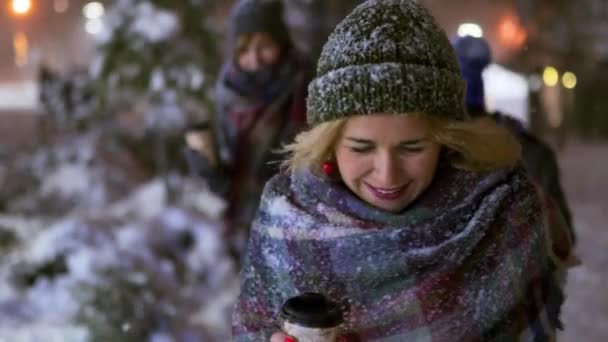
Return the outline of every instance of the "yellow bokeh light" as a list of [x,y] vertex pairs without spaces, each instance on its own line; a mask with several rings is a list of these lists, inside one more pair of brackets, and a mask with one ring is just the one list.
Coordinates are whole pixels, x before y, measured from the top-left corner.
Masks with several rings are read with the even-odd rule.
[[565,72],[562,77],[562,83],[564,87],[568,89],[572,89],[576,87],[577,82],[577,78],[575,74],[571,72]]
[[543,81],[547,86],[552,87],[558,84],[559,80],[559,72],[553,67],[549,66],[545,68],[543,72]]
[[24,15],[28,13],[31,9],[32,5],[31,0],[13,0],[12,2],[12,6],[11,6],[14,13],[20,15]]

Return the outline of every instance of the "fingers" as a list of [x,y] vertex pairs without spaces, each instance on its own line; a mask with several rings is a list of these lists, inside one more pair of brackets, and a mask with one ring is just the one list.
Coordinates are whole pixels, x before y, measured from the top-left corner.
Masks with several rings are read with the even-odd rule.
[[295,339],[292,339],[289,336],[281,332],[276,332],[278,333],[273,334],[271,338],[270,342],[289,342],[290,340],[288,339],[291,339],[291,341],[291,342],[295,342]]

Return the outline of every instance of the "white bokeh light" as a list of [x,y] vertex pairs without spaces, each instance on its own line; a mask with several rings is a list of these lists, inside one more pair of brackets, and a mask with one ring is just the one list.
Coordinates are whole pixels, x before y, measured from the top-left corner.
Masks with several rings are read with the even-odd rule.
[[101,18],[104,14],[105,10],[104,5],[99,2],[88,2],[83,8],[83,15],[88,19],[93,20]]
[[469,36],[473,36],[474,37],[479,38],[483,37],[483,30],[480,25],[473,23],[462,23],[458,28],[457,34],[461,37]]
[[85,28],[86,32],[92,35],[96,35],[102,32],[103,28],[103,21],[100,19],[88,19],[85,24]]

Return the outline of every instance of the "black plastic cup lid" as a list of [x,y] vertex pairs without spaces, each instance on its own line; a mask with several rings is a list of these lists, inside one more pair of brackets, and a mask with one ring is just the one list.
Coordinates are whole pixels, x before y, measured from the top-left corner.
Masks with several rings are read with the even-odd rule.
[[281,315],[283,319],[293,324],[311,328],[328,328],[335,327],[343,323],[343,315],[336,303],[329,301],[326,297],[318,293],[308,292],[289,299],[283,304],[281,311]]

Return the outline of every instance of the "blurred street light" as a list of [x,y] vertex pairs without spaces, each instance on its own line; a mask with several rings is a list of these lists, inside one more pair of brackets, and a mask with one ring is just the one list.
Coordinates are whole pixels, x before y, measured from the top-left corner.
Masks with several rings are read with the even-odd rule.
[[30,12],[32,5],[31,0],[12,0],[12,2],[11,6],[14,13],[21,16],[28,14]]
[[102,32],[103,28],[103,22],[102,17],[104,16],[105,8],[100,2],[94,1],[86,4],[83,8],[83,14],[86,19],[85,28],[86,32],[92,35],[97,35]]
[[545,84],[546,85],[550,87],[556,86],[558,84],[559,80],[559,72],[554,67],[548,66],[544,68],[543,75],[543,80]]
[[95,2],[90,2],[86,4],[83,8],[83,15],[88,19],[94,20],[96,19],[100,19],[104,14],[104,5],[99,2],[93,1]]
[[562,83],[564,87],[568,89],[572,89],[576,87],[577,82],[577,78],[575,74],[571,72],[565,72],[562,77]]
[[516,49],[520,48],[527,39],[527,33],[523,27],[519,23],[518,19],[513,15],[506,15],[500,20],[498,28],[498,35],[501,43],[505,46],[511,48]]
[[484,37],[483,36],[483,29],[478,24],[472,23],[462,23],[458,28],[458,29],[457,33],[459,37],[472,36],[478,38]]
[[85,24],[85,28],[86,32],[92,35],[96,35],[100,33],[103,29],[103,21],[100,19],[88,19]]

